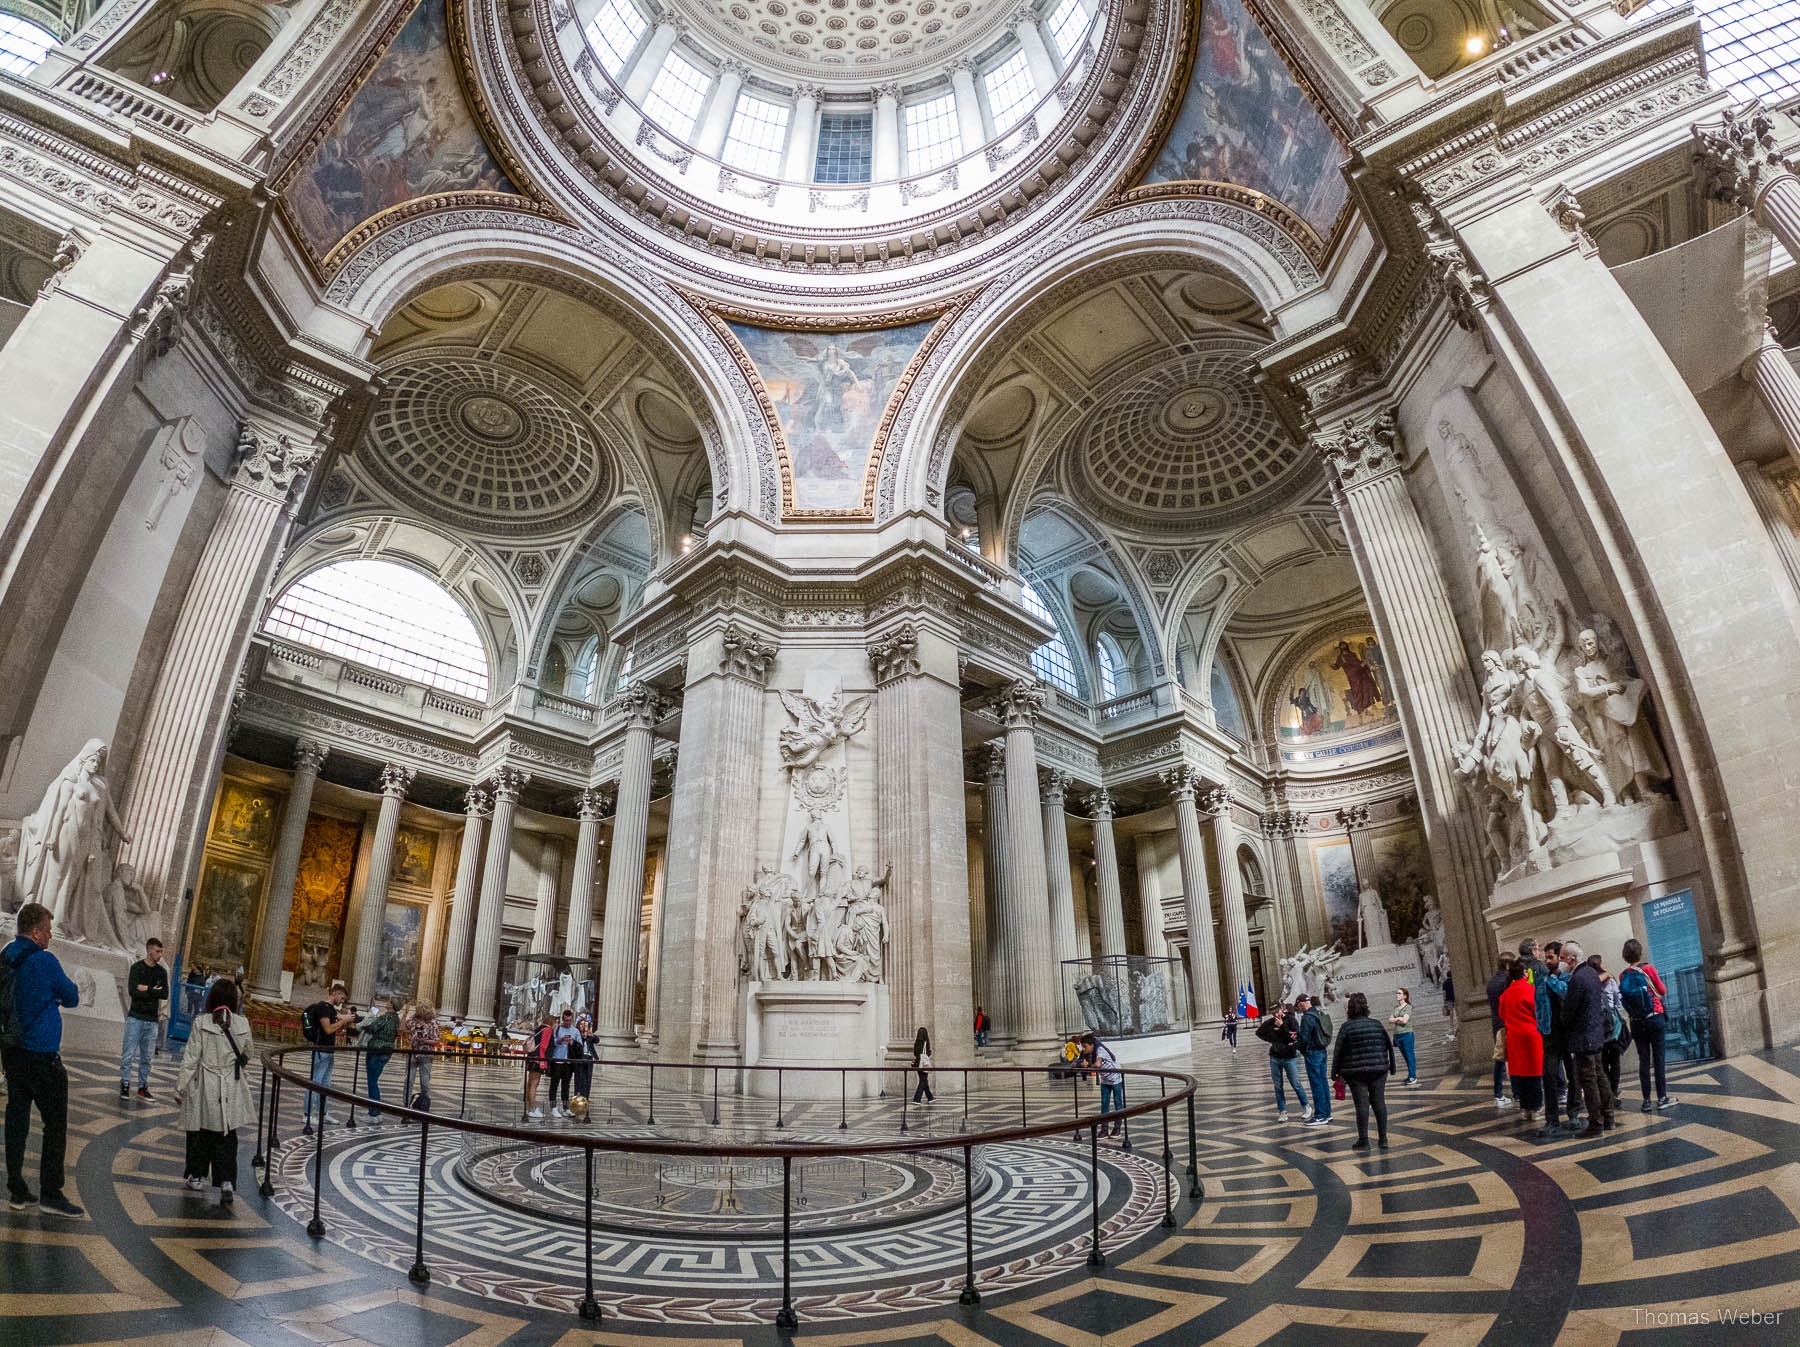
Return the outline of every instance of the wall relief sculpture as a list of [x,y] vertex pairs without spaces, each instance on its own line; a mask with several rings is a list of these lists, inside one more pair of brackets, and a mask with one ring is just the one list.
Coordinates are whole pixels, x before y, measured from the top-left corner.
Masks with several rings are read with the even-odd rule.
[[104,776],[107,744],[91,738],[72,761],[51,781],[37,810],[22,821],[14,878],[15,891],[20,903],[37,902],[50,909],[59,936],[98,948],[128,950],[138,947],[144,929],[153,929],[154,906],[129,865],[114,865],[117,844],[128,841]]
[[753,981],[885,982],[890,930],[885,901],[892,865],[877,879],[870,864],[853,864],[850,839],[848,743],[864,730],[872,700],[866,696],[846,701],[834,678],[814,672],[802,691],[781,690],[779,695],[792,723],[779,731],[778,745],[789,788],[780,867],[761,865],[754,882],[743,891],[739,913],[739,972]]

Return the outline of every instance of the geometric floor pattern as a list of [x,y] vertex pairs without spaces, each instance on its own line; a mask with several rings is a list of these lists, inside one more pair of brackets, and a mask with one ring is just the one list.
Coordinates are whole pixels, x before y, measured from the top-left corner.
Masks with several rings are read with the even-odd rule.
[[[1007,1284],[1008,1256],[981,1259],[981,1305],[934,1302],[846,1318],[848,1298],[933,1281],[886,1264],[862,1281],[810,1260],[796,1269],[797,1341],[843,1347],[882,1343],[1006,1347],[1034,1344],[1346,1344],[1350,1347],[1698,1344],[1787,1347],[1800,1341],[1800,1050],[1787,1049],[1673,1069],[1670,1088],[1681,1104],[1666,1113],[1639,1114],[1629,1052],[1622,1127],[1597,1141],[1525,1139],[1513,1114],[1494,1111],[1486,1076],[1442,1076],[1441,1045],[1423,1052],[1421,1090],[1392,1090],[1391,1149],[1357,1153],[1346,1106],[1327,1130],[1275,1123],[1264,1052],[1247,1041],[1239,1055],[1205,1043],[1182,1068],[1199,1077],[1199,1204],[1176,1183],[1173,1230],[1161,1226],[1162,1190],[1153,1187],[1142,1223],[1117,1224],[1162,1167],[1148,1150],[1106,1153],[1106,1268],[1086,1267],[1084,1231],[1045,1230],[1038,1251],[1072,1242],[1082,1256]],[[682,1287],[652,1288],[636,1271],[596,1285],[609,1316],[587,1325],[565,1307],[566,1279],[550,1244],[482,1250],[479,1230],[438,1228],[429,1206],[459,1191],[449,1169],[435,1170],[428,1206],[430,1286],[407,1282],[416,1180],[416,1140],[397,1127],[346,1132],[329,1148],[325,1239],[308,1239],[298,1198],[303,1160],[288,1122],[276,1161],[276,1199],[245,1193],[226,1210],[181,1186],[182,1138],[170,1096],[174,1071],[160,1059],[151,1085],[166,1102],[121,1104],[111,1063],[71,1057],[70,1195],[89,1209],[82,1220],[0,1211],[0,1345],[129,1343],[141,1347],[308,1346],[454,1347],[724,1347],[789,1341],[766,1323],[734,1323],[714,1304],[691,1323],[629,1317],[633,1295],[673,1303]],[[1048,1141],[989,1162],[1014,1171],[1083,1161],[1076,1147]],[[496,1273],[541,1285],[535,1299],[480,1280]],[[778,1287],[765,1283],[738,1298],[765,1304]],[[411,1182],[397,1178],[405,1141],[412,1141]]]

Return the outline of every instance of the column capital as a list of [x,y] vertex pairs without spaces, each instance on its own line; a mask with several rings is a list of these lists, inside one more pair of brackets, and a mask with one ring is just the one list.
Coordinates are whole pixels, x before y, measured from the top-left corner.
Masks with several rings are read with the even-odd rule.
[[578,818],[584,822],[596,822],[611,815],[615,807],[615,797],[612,792],[595,788],[589,788],[581,791],[578,797]]
[[320,449],[317,444],[296,445],[290,436],[267,431],[245,422],[240,429],[233,462],[232,481],[234,485],[269,497],[285,505],[304,488],[305,479],[319,457]]
[[1192,805],[1206,780],[1191,764],[1183,763],[1160,770],[1158,774],[1159,780],[1166,786],[1177,801]]
[[984,747],[983,772],[989,784],[1004,784],[1006,777],[1006,755],[1003,739],[996,739],[987,743]]
[[1776,147],[1773,118],[1758,105],[1741,110],[1725,109],[1717,126],[1696,125],[1691,128],[1694,144],[1693,158],[1704,195],[1754,211],[1768,186],[1783,175],[1793,176]]
[[740,82],[750,76],[751,70],[748,64],[735,58],[726,58],[719,63],[718,72],[721,77],[730,76],[737,78]]
[[665,701],[657,690],[641,680],[632,680],[619,694],[615,703],[626,719],[627,726],[631,728],[651,728],[662,715]]
[[900,91],[900,85],[893,83],[875,85],[871,91],[877,102],[888,101],[898,102]]
[[795,86],[794,90],[796,102],[811,102],[816,107],[821,100],[824,92],[822,87],[815,84],[801,83]]
[[318,741],[302,737],[295,742],[295,771],[307,771],[316,775],[322,767],[329,754],[328,746]]
[[384,796],[398,800],[404,800],[416,776],[416,769],[399,764],[387,764],[382,767],[380,775],[381,790]]
[[1033,727],[1044,706],[1046,698],[1042,686],[1034,679],[1022,678],[1015,681],[995,699],[993,704],[1008,728],[1022,727],[1029,728]]
[[491,811],[493,801],[491,793],[479,788],[472,788],[464,793],[465,813],[470,820],[486,817]]
[[1427,269],[1425,286],[1446,302],[1452,319],[1461,328],[1477,335],[1481,333],[1480,310],[1492,296],[1488,281],[1470,259],[1440,209],[1421,192],[1408,198],[1408,205],[1421,236]]
[[1358,804],[1338,809],[1335,816],[1339,826],[1348,832],[1367,827],[1370,822],[1370,812],[1367,806]]
[[1067,772],[1057,768],[1048,768],[1039,770],[1039,780],[1040,800],[1047,805],[1054,805],[1060,809],[1065,801],[1071,778]]
[[1229,787],[1215,787],[1204,792],[1200,795],[1198,803],[1200,808],[1216,818],[1228,819],[1233,802],[1233,796]]
[[897,678],[919,674],[921,667],[917,654],[917,627],[911,623],[905,623],[870,641],[866,647],[868,659],[874,671],[878,686]]
[[496,769],[491,778],[493,795],[495,804],[516,804],[524,788],[531,779],[530,774],[516,767],[507,765]]
[[129,332],[130,339],[139,346],[143,358],[159,358],[173,348],[181,327],[194,303],[198,288],[197,276],[213,239],[212,232],[200,232],[181,249],[149,301],[134,314]]
[[1395,411],[1391,407],[1382,409],[1370,416],[1349,418],[1338,424],[1335,432],[1317,430],[1312,437],[1312,445],[1335,484],[1345,489],[1366,484],[1399,469],[1404,465],[1405,453]]
[[1107,789],[1102,787],[1084,796],[1082,802],[1092,818],[1098,821],[1111,821],[1116,815],[1115,801]]
[[735,622],[727,624],[722,634],[722,653],[718,671],[729,676],[736,677],[760,687],[765,685],[770,668],[777,654],[776,646]]

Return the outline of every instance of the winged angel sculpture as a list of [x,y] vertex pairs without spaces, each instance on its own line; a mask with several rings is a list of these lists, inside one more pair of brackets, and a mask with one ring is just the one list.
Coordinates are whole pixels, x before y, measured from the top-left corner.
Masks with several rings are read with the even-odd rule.
[[860,732],[866,721],[871,699],[866,695],[843,705],[841,694],[834,692],[828,702],[823,702],[805,693],[783,689],[779,694],[784,707],[795,723],[780,730],[779,741],[784,767],[792,774],[812,767],[827,750]]

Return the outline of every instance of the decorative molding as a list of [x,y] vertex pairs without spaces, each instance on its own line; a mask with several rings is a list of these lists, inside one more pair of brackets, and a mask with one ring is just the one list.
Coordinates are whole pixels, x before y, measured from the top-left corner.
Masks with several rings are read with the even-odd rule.
[[1311,442],[1337,486],[1346,490],[1365,485],[1404,466],[1404,450],[1395,409],[1389,407],[1364,418],[1345,419],[1336,434],[1316,434]]

